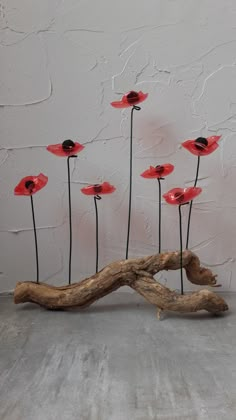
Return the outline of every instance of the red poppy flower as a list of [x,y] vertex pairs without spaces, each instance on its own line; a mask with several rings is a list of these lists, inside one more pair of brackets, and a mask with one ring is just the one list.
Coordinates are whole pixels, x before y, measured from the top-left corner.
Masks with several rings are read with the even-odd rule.
[[150,166],[150,168],[145,171],[141,174],[142,177],[150,179],[157,178],[161,178],[166,176],[173,172],[174,168],[175,167],[171,164],[167,163],[168,164],[158,165],[156,167]]
[[108,194],[113,193],[116,189],[115,187],[108,182],[104,182],[101,184],[90,185],[81,189],[81,192],[86,195],[95,195],[100,194],[98,195],[104,194]]
[[220,140],[221,136],[212,136],[207,138],[201,137],[200,137],[194,140],[188,140],[182,143],[182,146],[192,153],[193,154],[199,156],[203,156],[211,154],[213,152],[219,147],[218,142]]
[[203,190],[199,187],[191,187],[187,188],[175,188],[169,191],[163,195],[167,203],[174,205],[186,204],[187,203],[192,200],[199,195],[202,191]]
[[15,188],[14,190],[14,194],[17,195],[25,196],[29,196],[34,194],[40,190],[46,185],[48,181],[48,177],[41,173],[37,176],[27,176],[23,178]]
[[84,146],[77,142],[73,142],[72,140],[64,140],[63,143],[51,145],[47,146],[47,150],[52,153],[60,157],[68,157],[74,155],[75,155],[84,149]]
[[116,108],[128,108],[128,107],[136,105],[142,102],[148,97],[148,93],[145,94],[141,91],[137,92],[133,91],[130,91],[130,92],[124,95],[120,101],[115,101],[111,103],[112,106]]

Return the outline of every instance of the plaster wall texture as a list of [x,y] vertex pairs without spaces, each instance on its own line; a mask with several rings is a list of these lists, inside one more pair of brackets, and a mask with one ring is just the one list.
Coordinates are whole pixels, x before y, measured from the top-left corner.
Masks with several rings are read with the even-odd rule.
[[[169,162],[175,164],[175,172],[166,179],[163,190],[178,186],[192,186],[195,176],[196,158],[180,147],[181,142],[189,138],[222,134],[221,147],[210,156],[202,158],[199,184],[204,191],[194,203],[190,246],[205,265],[211,267],[218,276],[224,290],[236,291],[236,193],[235,189],[236,155],[236,2],[232,0],[128,0],[65,0],[0,0],[0,60],[1,64],[0,89],[0,242],[0,292],[12,289],[17,281],[35,280],[35,261],[30,202],[26,197],[14,197],[13,188],[23,176],[43,172],[49,176],[48,186],[35,196],[35,208],[38,231],[40,266],[40,279],[51,284],[66,283],[68,268],[68,217],[66,161],[47,152],[46,146],[69,138],[83,143],[86,147],[72,163],[73,243],[72,280],[76,281],[93,274],[95,264],[95,218],[92,198],[81,195],[80,189],[89,183],[97,183],[106,180],[118,187],[116,193],[105,197],[99,202],[100,240],[100,267],[116,259],[124,258],[128,207],[128,162],[130,110],[115,110],[110,105],[110,101],[120,99],[121,95],[130,90],[140,90],[150,93],[140,112],[135,113],[133,206],[130,249],[130,256],[148,255],[158,251],[157,224],[158,220],[157,199],[157,182],[143,179],[138,175],[149,166]],[[163,202],[163,249],[176,250],[179,246],[177,208],[169,206]],[[159,278],[172,288],[179,288],[179,273],[163,273]],[[187,220],[187,209],[184,209],[184,226]]]

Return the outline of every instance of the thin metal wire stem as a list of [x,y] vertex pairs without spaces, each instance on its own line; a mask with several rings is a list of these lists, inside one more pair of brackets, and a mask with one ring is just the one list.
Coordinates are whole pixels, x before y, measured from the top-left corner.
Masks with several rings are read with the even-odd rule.
[[96,274],[98,271],[98,262],[99,252],[99,248],[98,231],[98,213],[97,204],[97,200],[101,200],[101,198],[98,194],[97,196],[94,196],[95,211],[96,219]]
[[76,157],[78,156],[71,155],[73,156],[68,156],[67,161],[68,182],[68,195],[69,213],[69,269],[68,280],[68,284],[71,284],[71,268],[72,250],[72,223],[71,204],[71,194],[70,175],[70,158]]
[[159,226],[158,230],[159,246],[159,253],[161,253],[161,179],[159,178],[157,178],[158,182],[159,192]]
[[183,249],[182,232],[182,218],[181,209],[181,205],[179,205],[179,225],[180,243],[180,268],[181,286],[181,295],[185,294],[184,293],[183,282],[183,262],[182,255]]
[[[186,244],[186,249],[188,249],[189,242],[190,228],[191,216],[193,201],[191,201],[189,207],[188,222],[187,227]],[[199,172],[200,160],[200,156],[198,156],[197,167],[196,171],[196,175],[194,185],[194,187],[196,187],[198,179]]]
[[132,198],[132,176],[133,156],[133,114],[134,110],[140,111],[138,110],[142,109],[138,106],[134,105],[132,108],[131,113],[130,136],[130,167],[129,186],[129,199],[128,218],[127,238],[126,245],[126,259],[128,259],[129,248],[130,228],[131,218]]
[[36,226],[35,219],[34,208],[33,197],[34,196],[30,195],[31,203],[32,215],[33,221],[34,237],[35,241],[35,245],[36,263],[36,280],[38,284],[39,282],[39,269],[38,252],[38,248],[37,237]]

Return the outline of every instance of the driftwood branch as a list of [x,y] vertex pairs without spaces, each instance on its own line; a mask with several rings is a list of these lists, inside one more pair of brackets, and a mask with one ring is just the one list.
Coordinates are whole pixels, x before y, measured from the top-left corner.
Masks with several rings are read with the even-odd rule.
[[[180,268],[180,256],[179,252],[170,252],[136,259],[123,260],[112,263],[105,267],[98,273],[78,283],[60,287],[51,286],[43,283],[23,282],[17,283],[14,294],[14,300],[16,304],[27,302],[32,302],[49,309],[62,309],[76,307],[87,307],[99,299],[123,286],[129,286],[145,298],[148,302],[157,306],[159,310],[164,310],[182,312],[193,312],[204,310],[213,313],[217,313],[227,311],[228,307],[224,299],[211,291],[205,289],[182,296],[157,282],[152,276],[163,270],[175,270]],[[198,257],[192,252],[185,250],[182,258],[187,277],[190,282],[194,284],[216,287],[217,285],[216,276],[208,269],[201,267]]]

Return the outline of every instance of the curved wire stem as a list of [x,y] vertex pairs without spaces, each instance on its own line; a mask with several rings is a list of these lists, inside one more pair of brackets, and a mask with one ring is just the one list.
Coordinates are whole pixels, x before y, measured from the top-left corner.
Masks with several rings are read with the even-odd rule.
[[71,268],[72,250],[72,223],[71,204],[71,195],[70,168],[70,158],[74,158],[78,157],[75,155],[71,155],[73,156],[68,156],[67,161],[68,182],[68,195],[69,213],[69,269],[68,280],[68,284],[71,284]]
[[38,284],[39,282],[39,269],[38,252],[38,248],[37,237],[36,226],[35,219],[34,208],[33,197],[34,196],[30,195],[31,203],[32,214],[33,222],[34,235],[35,243],[36,262],[36,280]]
[[182,220],[181,205],[179,205],[179,225],[180,243],[180,268],[181,286],[181,295],[185,294],[184,293],[183,282],[183,264],[182,255],[183,249],[182,232]]
[[189,204],[188,201],[187,203],[181,204],[179,204],[179,225],[180,243],[180,267],[181,285],[181,295],[185,294],[184,293],[183,280],[183,246],[182,229],[182,215],[181,210],[182,206]]
[[101,200],[102,197],[98,195],[97,195],[95,196],[94,197],[95,210],[96,220],[96,274],[98,271],[98,265],[99,249],[98,232],[98,213],[97,204],[97,200]]
[[[190,202],[188,218],[187,228],[186,245],[186,249],[188,249],[189,242],[190,228],[191,216],[193,201]],[[198,179],[199,172],[200,160],[200,156],[198,156],[197,167],[196,171],[196,175],[194,185],[194,187],[196,187]]]
[[159,192],[159,219],[158,226],[159,224],[158,230],[159,246],[159,253],[161,253],[161,180],[165,178],[157,178],[158,182]]
[[128,218],[127,238],[126,245],[126,259],[128,259],[129,247],[130,228],[131,218],[132,197],[132,175],[133,155],[133,114],[134,110],[138,110],[137,111],[141,110],[141,107],[134,105],[132,108],[131,112],[131,116],[130,135],[130,166],[129,185],[129,199]]

